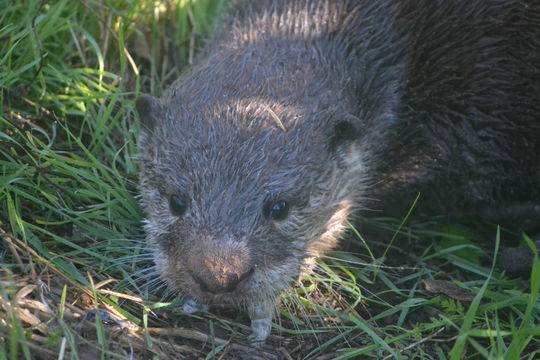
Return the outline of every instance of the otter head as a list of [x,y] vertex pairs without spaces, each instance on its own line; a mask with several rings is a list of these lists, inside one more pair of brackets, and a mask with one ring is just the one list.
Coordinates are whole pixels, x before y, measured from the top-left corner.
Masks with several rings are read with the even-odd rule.
[[171,287],[203,303],[249,308],[258,303],[271,303],[312,264],[312,260],[334,246],[344,227],[344,222],[361,195],[365,174],[362,148],[356,141],[359,136],[359,119],[342,112],[289,107],[250,99],[208,106],[203,110],[181,105],[176,97],[169,94],[162,101],[144,94],[136,103],[142,122],[142,134],[140,140],[140,188],[147,217],[146,226],[148,240],[161,275]]
[[[267,77],[268,71],[261,67],[238,68],[236,56],[230,56],[230,67],[222,57],[174,83],[161,100],[145,95],[136,100],[142,123],[142,133],[139,141],[140,183],[142,203],[147,215],[146,231],[159,273],[171,288],[205,304],[234,306],[248,311],[257,337],[264,338],[268,333],[277,297],[304,272],[310,270],[315,260],[334,246],[345,228],[346,220],[355,207],[361,206],[374,150],[382,142],[382,129],[392,115],[387,106],[385,92],[364,98],[369,105],[359,110],[357,100],[359,90],[342,85],[351,83],[349,78],[320,74],[312,68],[289,65],[294,76]],[[255,330],[257,319],[264,319],[262,332]],[[283,66],[280,61],[272,70]]]

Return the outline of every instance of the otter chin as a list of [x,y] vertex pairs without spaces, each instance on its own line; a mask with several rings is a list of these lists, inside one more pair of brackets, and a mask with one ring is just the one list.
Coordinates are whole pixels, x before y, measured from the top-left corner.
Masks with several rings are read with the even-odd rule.
[[379,209],[384,214],[402,214],[422,192],[416,211],[429,214],[486,214],[485,209],[523,203],[540,203],[540,129],[538,118],[540,111],[540,4],[532,1],[485,2],[381,1],[238,0],[231,3],[194,68],[173,83],[160,99],[142,94],[135,103],[142,122],[139,149],[141,203],[146,214],[147,241],[161,276],[171,289],[192,299],[185,308],[191,311],[205,305],[232,306],[248,312],[252,322],[252,342],[261,344],[270,334],[272,317],[280,294],[311,268],[317,259],[336,246],[345,231],[347,221],[361,217],[365,209]]

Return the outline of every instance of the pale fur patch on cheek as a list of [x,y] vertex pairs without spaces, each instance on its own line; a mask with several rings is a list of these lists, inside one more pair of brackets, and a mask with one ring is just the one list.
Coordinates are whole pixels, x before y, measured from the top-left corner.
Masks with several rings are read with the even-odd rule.
[[320,256],[335,246],[346,228],[346,221],[350,214],[352,206],[352,202],[348,200],[343,200],[340,204],[339,208],[330,218],[326,225],[325,231],[322,235],[319,242],[315,242],[313,248],[317,252],[315,256]]
[[326,224],[323,234],[318,236],[316,241],[312,241],[308,243],[302,242],[303,246],[307,247],[306,251],[311,255],[302,261],[299,279],[311,272],[316,263],[317,259],[336,246],[343,233],[347,229],[346,222],[349,216],[352,206],[351,201],[344,200],[339,208],[331,217]]
[[[361,205],[362,198],[368,186],[369,180],[366,176],[365,160],[369,157],[369,153],[356,144],[352,144],[344,156],[345,168],[332,167],[316,186],[315,190],[312,194],[307,208],[295,215],[290,223],[295,229],[290,232],[295,239],[291,244],[298,249],[303,249],[314,258],[319,257],[337,245],[337,243],[347,228],[346,221]],[[304,267],[309,267],[307,261]],[[330,205],[334,209],[327,209]]]
[[157,189],[142,191],[142,201],[147,217],[145,221],[145,228],[149,239],[155,238],[164,235],[167,229],[177,218],[172,215],[169,209],[168,200],[164,197],[161,194]]
[[149,250],[153,255],[154,263],[156,264],[156,268],[161,277],[170,283],[169,278],[168,280],[169,275],[168,275],[171,264],[169,263],[169,259],[166,252],[163,249],[158,240],[168,234],[166,225],[155,221],[154,218],[150,218],[145,221],[144,228],[147,235],[146,240],[147,246]]
[[152,241],[156,239],[158,237],[164,234],[160,225],[154,221],[150,219],[148,219],[144,221],[144,228],[147,235],[147,240]]
[[175,219],[169,216],[169,217],[164,216],[160,218],[153,216],[144,221],[144,228],[147,235],[147,242],[155,242],[159,238],[164,236],[168,234],[168,229]]
[[162,252],[157,250],[157,247],[154,247],[154,250],[152,250],[154,257],[154,261],[160,274],[163,274],[165,270],[166,271],[168,263],[167,262],[166,256],[163,256]]

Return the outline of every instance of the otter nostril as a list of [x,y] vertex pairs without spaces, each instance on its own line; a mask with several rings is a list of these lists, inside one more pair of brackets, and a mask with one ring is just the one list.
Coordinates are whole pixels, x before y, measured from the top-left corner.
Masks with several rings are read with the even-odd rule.
[[234,290],[240,282],[246,279],[253,274],[254,270],[254,268],[250,268],[250,269],[239,276],[237,273],[233,272],[227,273],[225,277],[225,282],[224,280],[223,285],[225,292],[230,292]]
[[202,291],[212,293],[214,294],[231,292],[234,291],[238,284],[242,281],[250,277],[254,273],[254,268],[250,268],[250,269],[239,276],[239,274],[235,272],[231,272],[223,273],[219,278],[211,277],[199,276],[195,274],[192,274],[193,278],[200,285]]
[[197,283],[200,287],[202,291],[207,292],[213,292],[207,283],[204,279],[192,273],[193,274],[191,274],[193,278]]
[[255,268],[253,267],[251,267],[251,268],[239,277],[241,278],[237,281],[239,282],[244,280],[251,276],[254,272]]
[[227,273],[224,280],[223,284],[226,289],[227,293],[229,291],[235,290],[234,289],[240,280],[239,276],[235,273]]

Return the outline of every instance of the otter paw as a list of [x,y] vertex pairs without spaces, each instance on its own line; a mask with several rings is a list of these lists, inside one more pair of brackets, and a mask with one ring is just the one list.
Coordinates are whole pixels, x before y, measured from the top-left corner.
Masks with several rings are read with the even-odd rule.
[[[533,266],[533,261],[535,255],[527,245],[522,245],[518,247],[509,247],[501,248],[499,256],[497,260],[497,264],[500,269],[504,270],[512,275],[523,275],[530,274]],[[540,255],[540,236],[537,236],[532,239],[537,249],[539,257]]]
[[205,312],[209,310],[209,306],[207,305],[202,305],[195,300],[191,299],[189,299],[183,304],[182,309],[186,313],[190,314],[198,312]]
[[268,316],[268,318],[255,319],[251,320],[251,327],[252,333],[248,338],[251,346],[256,347],[261,347],[270,334],[271,330],[271,326],[272,318]]

